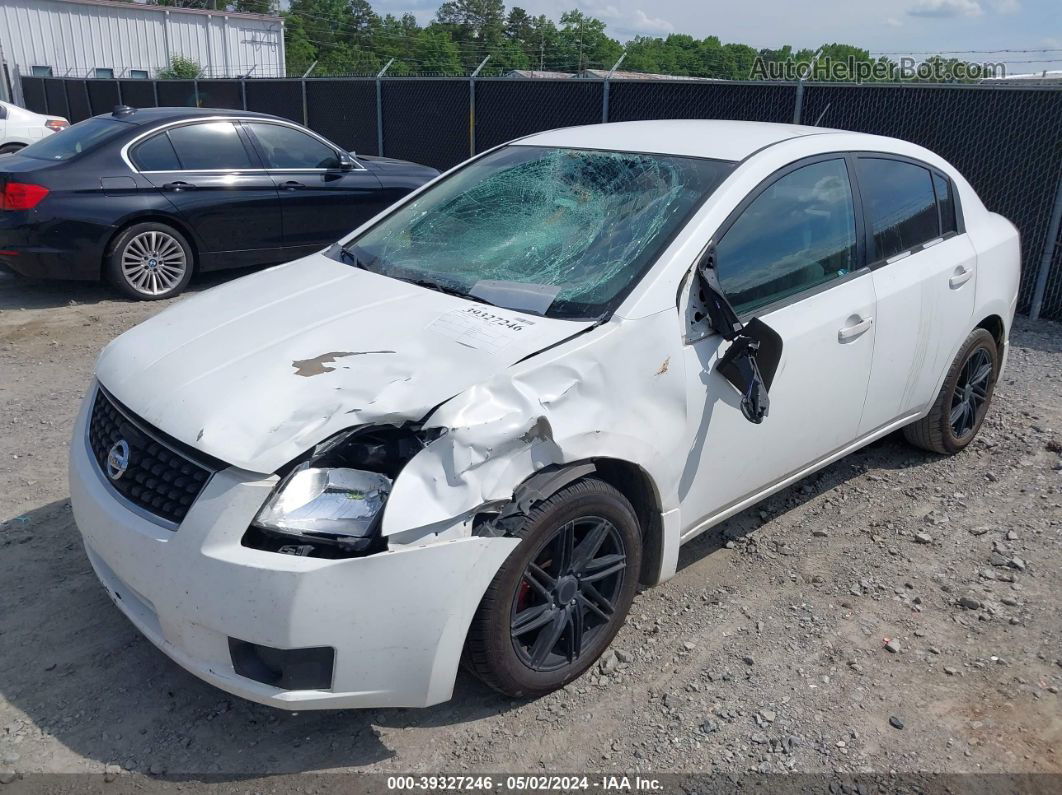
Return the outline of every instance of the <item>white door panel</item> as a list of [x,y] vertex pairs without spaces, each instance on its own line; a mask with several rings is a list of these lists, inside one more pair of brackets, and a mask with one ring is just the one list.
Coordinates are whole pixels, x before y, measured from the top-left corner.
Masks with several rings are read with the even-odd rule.
[[735,502],[824,457],[854,440],[858,435],[878,330],[872,274],[864,272],[815,294],[760,316],[784,340],[781,359],[770,393],[770,412],[761,425],[752,424],[741,415],[738,392],[714,370],[717,357],[729,345],[717,334],[685,347],[691,445],[679,487],[684,531]]
[[942,378],[973,323],[976,282],[976,254],[967,235],[958,235],[876,269],[872,274],[877,303],[875,358],[860,433],[867,433],[897,418],[925,408],[934,400]]

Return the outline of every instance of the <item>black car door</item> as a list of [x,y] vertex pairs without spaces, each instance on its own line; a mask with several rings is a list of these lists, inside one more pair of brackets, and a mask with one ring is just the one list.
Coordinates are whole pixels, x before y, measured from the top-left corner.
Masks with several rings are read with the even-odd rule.
[[226,120],[209,120],[170,127],[134,145],[129,152],[132,162],[150,182],[163,193],[193,230],[201,249],[201,260],[205,268],[272,262],[282,258],[283,239],[280,201],[275,184],[233,122]]
[[340,239],[389,203],[376,176],[320,138],[294,126],[278,122],[244,120],[242,126],[251,133],[261,156],[279,190],[283,216],[285,245],[297,249],[314,250]]

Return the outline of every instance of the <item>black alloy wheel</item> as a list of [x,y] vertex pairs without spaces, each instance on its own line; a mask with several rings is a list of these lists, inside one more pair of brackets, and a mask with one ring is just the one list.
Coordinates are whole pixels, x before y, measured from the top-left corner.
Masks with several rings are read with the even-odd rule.
[[567,522],[546,542],[538,555],[526,567],[513,599],[510,632],[514,648],[520,660],[533,671],[550,672],[575,662],[615,615],[615,603],[621,592],[626,571],[627,559],[622,538],[613,524],[603,517],[589,516]]

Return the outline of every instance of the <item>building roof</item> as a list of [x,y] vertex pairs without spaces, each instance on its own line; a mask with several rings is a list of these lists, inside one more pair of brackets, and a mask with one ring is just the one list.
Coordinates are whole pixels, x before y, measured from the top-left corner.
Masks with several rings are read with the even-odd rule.
[[151,13],[168,12],[174,14],[192,14],[238,18],[249,18],[263,20],[271,20],[283,24],[283,18],[278,16],[220,10],[186,8],[171,6],[148,5],[137,0],[130,2],[124,2],[120,0],[52,0],[53,2],[110,7],[118,8],[127,11],[141,11]]
[[732,161],[740,160],[766,146],[792,138],[832,131],[826,128],[759,122],[720,120],[653,120],[600,124],[567,128],[533,134],[519,140],[519,144],[668,154],[711,158]]

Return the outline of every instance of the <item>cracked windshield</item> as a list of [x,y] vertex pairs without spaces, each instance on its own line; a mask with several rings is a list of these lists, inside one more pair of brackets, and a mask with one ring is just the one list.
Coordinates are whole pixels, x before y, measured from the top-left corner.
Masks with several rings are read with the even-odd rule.
[[648,154],[519,146],[510,146],[486,156],[449,177],[345,247],[345,256],[359,267],[503,307],[551,317],[597,318],[613,309],[669,242],[671,236],[731,170],[733,164],[713,160]]

